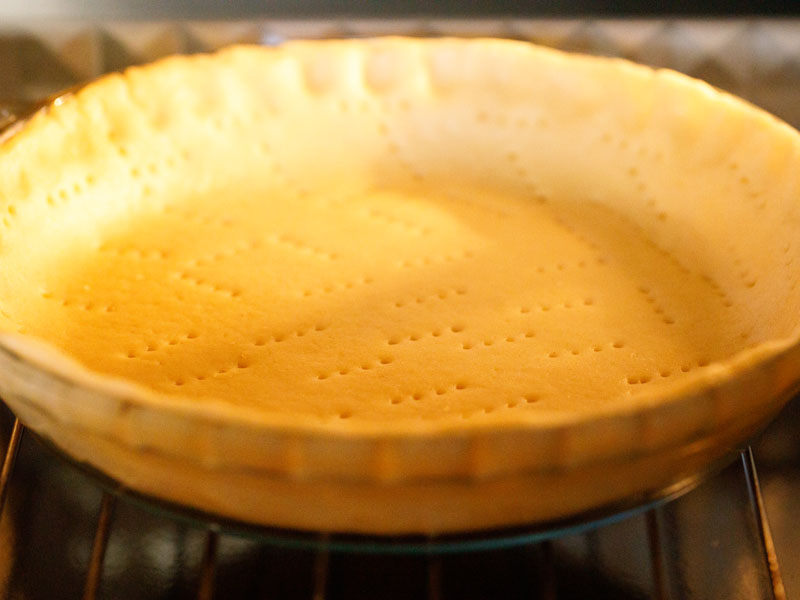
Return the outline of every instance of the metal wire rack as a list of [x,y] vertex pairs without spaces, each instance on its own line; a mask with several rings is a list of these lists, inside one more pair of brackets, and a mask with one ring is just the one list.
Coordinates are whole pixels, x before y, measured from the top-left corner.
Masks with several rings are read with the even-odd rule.
[[[502,597],[569,598],[738,598],[783,600],[785,593],[765,513],[752,450],[748,447],[739,451],[738,460],[691,492],[671,502],[599,522],[581,523],[571,529],[540,531],[537,538],[517,537],[488,550],[475,543],[497,541],[498,532],[466,538],[460,546],[455,539],[444,547],[431,537],[428,551],[420,551],[419,544],[403,546],[401,540],[393,551],[361,539],[362,546],[337,544],[337,536],[266,532],[262,537],[250,530],[244,537],[225,523],[210,518],[202,522],[192,513],[183,532],[202,537],[199,561],[183,565],[185,595],[202,600],[243,597],[336,598],[426,597],[430,599]],[[12,421],[0,474],[0,517],[5,511],[11,488],[31,485],[32,468],[23,466],[19,483],[14,478],[21,447],[26,447],[21,460],[29,463],[42,453],[46,462],[70,471],[100,496],[93,515],[86,514],[93,530],[90,553],[83,565],[82,599],[87,600],[104,597],[144,597],[140,587],[134,595],[120,587],[120,568],[104,572],[115,528],[136,529],[145,537],[155,509],[157,519],[182,518],[171,506],[166,514],[158,503],[150,504],[120,488],[113,489],[65,461],[59,461],[7,410],[6,421]],[[24,574],[38,569],[37,565],[14,564],[18,582],[5,591],[10,598],[40,597],[41,586],[24,584]],[[261,579],[257,595],[242,587],[242,577]],[[19,547],[20,540],[3,539],[7,532],[0,529],[0,546]],[[78,590],[61,589],[59,597],[78,597]],[[272,565],[266,570],[271,581],[264,582],[264,563]],[[150,597],[173,597],[162,590]],[[269,588],[283,590],[278,594],[264,592]],[[147,576],[147,569],[140,569],[138,577]]]

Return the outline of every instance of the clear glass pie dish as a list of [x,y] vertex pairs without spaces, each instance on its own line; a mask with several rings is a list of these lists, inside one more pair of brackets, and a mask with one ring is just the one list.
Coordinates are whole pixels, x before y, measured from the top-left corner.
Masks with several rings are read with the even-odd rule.
[[390,39],[291,43],[277,49],[237,47],[212,56],[174,58],[99,80],[34,117],[0,147],[0,192],[4,214],[0,394],[24,423],[63,452],[143,494],[249,524],[305,530],[383,534],[453,533],[554,521],[647,501],[676,492],[721,461],[767,423],[787,400],[799,376],[796,245],[798,133],[762,111],[686,77],[621,61],[568,55],[518,42]]

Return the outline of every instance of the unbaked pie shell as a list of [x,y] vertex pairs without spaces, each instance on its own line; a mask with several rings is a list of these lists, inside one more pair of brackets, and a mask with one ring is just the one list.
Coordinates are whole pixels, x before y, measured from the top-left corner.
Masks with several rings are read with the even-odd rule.
[[101,79],[33,118],[0,148],[3,279],[0,283],[0,394],[25,424],[72,457],[145,494],[246,523],[296,529],[387,534],[458,532],[551,521],[650,498],[702,472],[748,439],[780,410],[800,375],[797,221],[798,134],[753,106],[671,71],[655,71],[623,61],[571,55],[512,41],[387,39],[291,43],[278,48],[235,47],[210,56],[177,57]]

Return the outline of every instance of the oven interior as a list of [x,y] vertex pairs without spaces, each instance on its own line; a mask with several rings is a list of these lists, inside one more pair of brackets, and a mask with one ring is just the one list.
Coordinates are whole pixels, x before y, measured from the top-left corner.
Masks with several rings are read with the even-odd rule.
[[[0,407],[0,517],[0,597],[11,598],[376,598],[719,598],[778,599],[800,594],[800,535],[795,516],[800,510],[800,447],[795,440],[800,422],[800,403],[796,399],[750,447],[731,449],[732,462],[678,499],[552,530],[532,528],[449,539],[402,540],[357,538],[242,529],[139,498],[63,458],[19,424],[5,407]],[[176,52],[202,52],[235,42],[273,44],[295,37],[369,36],[382,34],[496,36],[529,40],[568,50],[616,56],[683,71],[754,102],[796,126],[800,124],[800,22],[767,19],[697,20],[396,19],[392,20],[79,23],[0,27],[0,127],[37,100],[107,72]]]

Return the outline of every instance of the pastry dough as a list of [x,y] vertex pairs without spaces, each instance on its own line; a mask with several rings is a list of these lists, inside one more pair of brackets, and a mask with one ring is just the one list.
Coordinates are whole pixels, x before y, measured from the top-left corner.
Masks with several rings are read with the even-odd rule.
[[[745,436],[778,408],[776,397],[797,379],[793,351],[800,317],[796,242],[798,133],[751,106],[676,73],[498,40],[395,40],[294,42],[277,49],[235,47],[210,56],[177,57],[103,78],[36,117],[0,149],[0,210],[2,217],[0,304],[8,358],[119,400],[98,421],[91,408],[62,400],[55,409],[38,388],[25,401],[48,413],[42,432],[70,453],[146,492],[249,521],[284,526],[385,532],[459,530],[559,517],[668,485],[721,454],[720,444],[679,468],[675,449],[721,423]],[[227,481],[231,500],[200,499],[204,486],[243,467],[268,470],[269,477],[307,497],[298,477],[325,481],[316,504],[293,496],[279,507],[251,507],[251,483]],[[513,479],[500,493],[531,485],[530,470],[555,468],[576,480],[545,510],[532,501],[486,507],[489,492],[470,479],[502,476]],[[635,456],[645,450],[677,460],[657,476],[641,477],[633,459],[603,493],[585,490],[585,462]],[[737,390],[780,357],[790,367],[746,418],[717,399],[726,385]],[[363,500],[347,511],[338,478],[359,481],[358,498],[396,494],[403,518]],[[235,451],[194,428],[198,419],[214,430],[246,428]],[[0,382],[13,408],[20,381],[0,372]],[[462,498],[466,508],[445,516],[442,499]],[[197,468],[147,464],[163,454]],[[470,490],[434,492],[453,477]]]

